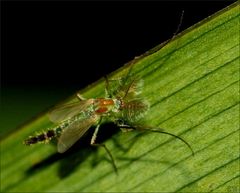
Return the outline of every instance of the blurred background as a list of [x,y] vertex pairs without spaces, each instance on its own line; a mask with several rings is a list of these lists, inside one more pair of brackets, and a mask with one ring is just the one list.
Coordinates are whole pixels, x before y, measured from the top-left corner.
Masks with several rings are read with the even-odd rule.
[[105,75],[117,69],[130,60],[172,37],[179,23],[182,11],[185,10],[181,31],[233,3],[235,1],[174,1],[128,2],[124,1],[120,2],[77,1],[69,2],[33,2],[29,1],[23,2],[1,1],[1,45],[2,49],[1,56],[1,94],[0,127],[1,138],[9,134],[20,126],[47,109]]

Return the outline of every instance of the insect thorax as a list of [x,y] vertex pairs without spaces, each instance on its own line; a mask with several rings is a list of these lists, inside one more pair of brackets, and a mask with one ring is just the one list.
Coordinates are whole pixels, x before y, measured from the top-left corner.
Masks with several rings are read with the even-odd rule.
[[112,113],[120,111],[119,110],[121,105],[121,101],[117,99],[105,98],[106,99],[100,98],[99,99],[95,99],[94,106],[94,112],[99,115],[104,116]]

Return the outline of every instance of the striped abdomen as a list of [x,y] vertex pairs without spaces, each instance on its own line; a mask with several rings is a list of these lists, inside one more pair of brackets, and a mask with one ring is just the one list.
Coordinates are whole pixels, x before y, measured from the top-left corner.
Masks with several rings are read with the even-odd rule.
[[31,136],[27,139],[24,142],[25,145],[30,145],[42,142],[45,143],[46,143],[53,139],[54,138],[58,137],[62,131],[62,128],[60,127],[56,127],[58,128],[50,129],[39,134],[34,135],[36,136]]

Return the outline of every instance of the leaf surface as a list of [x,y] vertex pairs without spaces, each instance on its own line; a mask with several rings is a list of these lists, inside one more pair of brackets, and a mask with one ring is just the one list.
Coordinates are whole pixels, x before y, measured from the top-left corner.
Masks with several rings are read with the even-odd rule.
[[[164,128],[166,131],[182,137],[190,144],[195,152],[195,156],[192,156],[190,150],[179,140],[170,136],[153,133],[143,133],[133,132],[123,133],[119,132],[108,138],[105,142],[115,159],[118,170],[118,176],[114,171],[106,152],[100,148],[94,149],[85,144],[68,153],[60,154],[56,153],[56,146],[39,144],[29,148],[22,145],[23,140],[35,131],[52,126],[46,114],[40,116],[33,121],[27,124],[1,141],[1,192],[8,192],[239,192],[239,157],[240,153],[239,146],[239,22],[240,18],[239,5],[236,3],[206,19],[178,35],[175,39],[161,49],[161,45],[149,51],[130,63],[134,63],[133,74],[144,79],[143,95],[148,99],[150,106],[150,112],[145,116],[143,121],[148,125]],[[87,98],[103,96],[104,90],[104,80],[101,79],[80,92]],[[111,78],[122,76],[127,72],[129,65],[125,66],[112,74]],[[74,96],[64,102],[76,101],[76,97]]]

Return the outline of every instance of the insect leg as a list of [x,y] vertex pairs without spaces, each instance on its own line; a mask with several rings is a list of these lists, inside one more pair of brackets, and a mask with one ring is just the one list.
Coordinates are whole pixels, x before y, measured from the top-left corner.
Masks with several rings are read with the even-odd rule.
[[191,151],[193,156],[194,156],[194,152],[192,148],[189,143],[179,136],[173,134],[168,132],[162,131],[164,130],[156,129],[148,129],[141,127],[127,125],[123,124],[125,125],[118,125],[120,128],[121,130],[121,128],[126,129],[128,130],[133,129],[141,131],[145,131],[152,132],[160,133],[164,134],[169,135],[178,139],[184,143],[184,144],[188,146],[188,147]]
[[135,129],[132,128],[120,127],[121,131],[124,132],[124,133],[133,131]]
[[122,120],[118,120],[118,122],[116,122],[116,125],[120,128],[122,132],[129,132],[135,129],[135,128],[132,127],[123,123],[123,122],[120,121]]
[[81,94],[77,93],[77,95],[76,93],[77,97],[80,101],[85,100],[86,100]]
[[103,147],[109,156],[112,162],[113,167],[115,172],[117,173],[117,169],[116,165],[114,161],[114,159],[111,153],[108,148],[107,148],[105,144],[101,143],[102,144],[95,143],[97,135],[100,125],[101,124],[98,124],[95,129],[94,133],[91,139],[91,145],[94,146],[98,146]]
[[96,139],[97,135],[100,125],[99,123],[95,129],[94,133],[91,139],[91,145],[95,144]]
[[194,152],[192,148],[189,143],[179,136],[175,135],[171,133],[159,130],[152,129],[140,129],[143,130],[148,131],[149,130],[150,132],[154,132],[159,133],[166,134],[176,138],[183,142],[184,144],[188,146],[188,147],[191,151],[192,152],[192,156],[194,156]]
[[112,97],[109,91],[109,81],[107,77],[108,76],[104,76],[105,82],[105,92],[106,98],[111,98]]
[[[182,11],[179,23],[177,28],[173,35],[174,38],[180,30],[180,28],[182,25],[184,13],[184,10],[182,10]],[[172,37],[171,39],[173,39]]]

